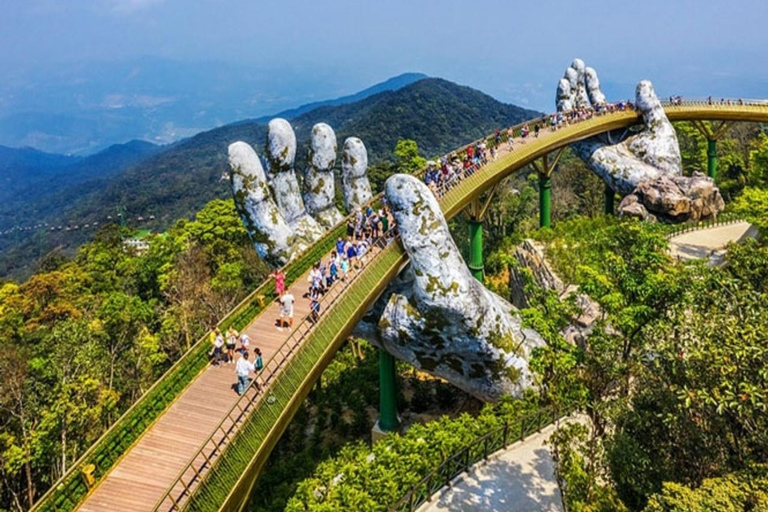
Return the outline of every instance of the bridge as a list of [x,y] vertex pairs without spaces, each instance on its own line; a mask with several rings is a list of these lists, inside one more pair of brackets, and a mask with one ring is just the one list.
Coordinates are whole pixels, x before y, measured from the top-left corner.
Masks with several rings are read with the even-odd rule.
[[[200,339],[107,431],[31,509],[36,512],[118,510],[125,511],[242,510],[269,455],[310,390],[363,315],[407,262],[407,256],[398,240],[378,240],[365,267],[344,283],[337,284],[322,299],[322,314],[316,323],[306,316],[288,333],[274,330],[277,307],[271,281],[264,282],[221,321],[218,327],[245,330],[264,353],[265,366],[257,382],[240,398],[231,388],[234,378],[234,367],[213,367],[208,364],[208,334]],[[549,181],[560,150],[571,143],[612,130],[628,128],[642,122],[638,113],[631,109],[597,115],[551,132],[546,127],[537,138],[529,136],[524,144],[517,138],[523,124],[514,127],[514,150],[507,151],[440,195],[439,203],[447,219],[468,210],[472,240],[469,267],[482,279],[482,215],[487,205],[479,200],[505,177],[534,163],[540,179],[540,225],[549,226],[550,196]],[[689,102],[664,107],[671,121],[693,121],[709,139],[709,174],[715,176],[717,165],[716,140],[732,121],[768,122],[768,103],[736,100],[727,103]],[[303,295],[306,273],[314,262],[330,253],[336,239],[344,234],[347,218],[285,267],[286,284],[296,297]],[[381,427],[388,431],[397,427],[393,358],[381,351]],[[613,194],[606,195],[606,210],[613,210]],[[297,304],[298,315],[308,314]],[[381,194],[372,200],[378,204]]]

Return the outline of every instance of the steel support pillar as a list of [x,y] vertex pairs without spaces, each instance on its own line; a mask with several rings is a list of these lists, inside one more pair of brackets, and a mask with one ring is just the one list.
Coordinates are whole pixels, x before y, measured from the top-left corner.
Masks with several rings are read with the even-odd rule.
[[716,179],[717,171],[718,160],[717,149],[717,139],[708,139],[707,151],[708,163],[707,169],[708,171],[708,176],[714,180]]
[[539,202],[540,224],[540,228],[551,228],[551,178],[548,176],[539,176]]
[[473,276],[482,283],[484,279],[483,246],[483,225],[482,221],[470,218],[468,222],[469,226],[470,250],[468,266]]
[[393,356],[384,350],[380,348],[379,353],[380,405],[380,415],[378,426],[381,431],[388,432],[397,430],[400,422],[398,417],[397,400],[397,377],[395,360]]
[[605,215],[613,215],[615,210],[614,204],[615,202],[615,192],[610,186],[606,185],[604,193],[605,203],[604,201],[605,209]]

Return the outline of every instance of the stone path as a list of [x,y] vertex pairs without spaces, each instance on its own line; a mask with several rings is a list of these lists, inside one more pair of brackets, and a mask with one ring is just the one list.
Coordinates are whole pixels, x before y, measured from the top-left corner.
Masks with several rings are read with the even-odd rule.
[[722,262],[725,247],[732,242],[737,243],[749,238],[757,238],[757,229],[746,221],[740,221],[735,223],[722,225],[681,234],[670,239],[669,243],[671,256],[681,260],[710,258],[712,264],[718,264]]
[[471,468],[469,472],[458,477],[450,488],[448,486],[417,510],[421,512],[500,512],[504,511],[525,512],[562,512],[563,507],[559,489],[554,476],[554,466],[549,449],[544,443],[556,429],[552,424],[540,433],[512,445],[506,450],[495,454],[485,463],[478,464]]

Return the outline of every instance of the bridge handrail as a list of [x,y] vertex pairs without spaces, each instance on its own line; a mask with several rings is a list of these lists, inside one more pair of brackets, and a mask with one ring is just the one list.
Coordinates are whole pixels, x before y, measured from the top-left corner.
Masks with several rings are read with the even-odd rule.
[[502,425],[495,427],[480,435],[462,447],[444,457],[436,467],[412,486],[408,490],[398,501],[388,507],[388,512],[413,512],[426,502],[431,500],[432,496],[461,474],[468,471],[471,466],[483,460],[487,460],[490,455],[506,448],[516,442],[521,442],[529,435],[535,432],[540,433],[542,429],[571,414],[572,410],[561,411],[550,406],[513,420],[506,420]]
[[666,239],[670,240],[675,237],[690,232],[706,229],[717,226],[739,223],[746,220],[738,214],[732,212],[719,215],[714,219],[684,223],[675,225],[669,232],[665,234]]

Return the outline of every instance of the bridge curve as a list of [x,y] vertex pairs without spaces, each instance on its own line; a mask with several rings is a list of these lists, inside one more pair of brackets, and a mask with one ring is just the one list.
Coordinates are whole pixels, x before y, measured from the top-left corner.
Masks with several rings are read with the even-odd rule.
[[[187,462],[183,464],[154,505],[144,510],[242,510],[264,463],[300,405],[355,325],[408,260],[399,240],[386,244],[382,242],[363,270],[341,290],[326,299],[323,313],[316,323],[301,322],[267,362],[262,380],[266,392],[236,400]],[[630,127],[643,121],[633,109],[596,116],[561,128],[554,132],[542,131],[540,138],[531,138],[454,186],[438,200],[447,219],[460,212],[474,199],[506,177],[553,151],[577,141],[612,130]],[[697,121],[702,120],[768,122],[768,103],[718,104],[692,102],[664,107],[671,121]],[[120,507],[93,506],[94,490],[84,492],[77,486],[78,473],[94,458],[90,449],[73,467],[34,507],[33,511],[64,510],[108,510]],[[190,382],[197,382],[212,370],[205,365],[205,336],[190,351],[197,350],[201,361],[171,403],[180,403],[179,397],[191,392]],[[100,480],[107,481],[120,473],[120,465],[146,436],[142,434],[122,449],[123,453],[101,471]],[[343,222],[308,251],[307,261],[314,261],[327,252],[343,226]],[[238,311],[238,315],[248,315],[250,306],[267,287],[267,282],[245,300]],[[264,316],[266,308],[260,307],[248,319],[249,326]],[[142,427],[149,432],[160,420],[152,420]],[[123,480],[124,491],[130,499],[131,491],[128,480]],[[301,283],[303,271],[296,270],[293,277]],[[169,403],[156,415],[161,416],[169,411]],[[160,385],[169,378],[170,371],[155,384]],[[111,437],[109,430],[97,444]]]

